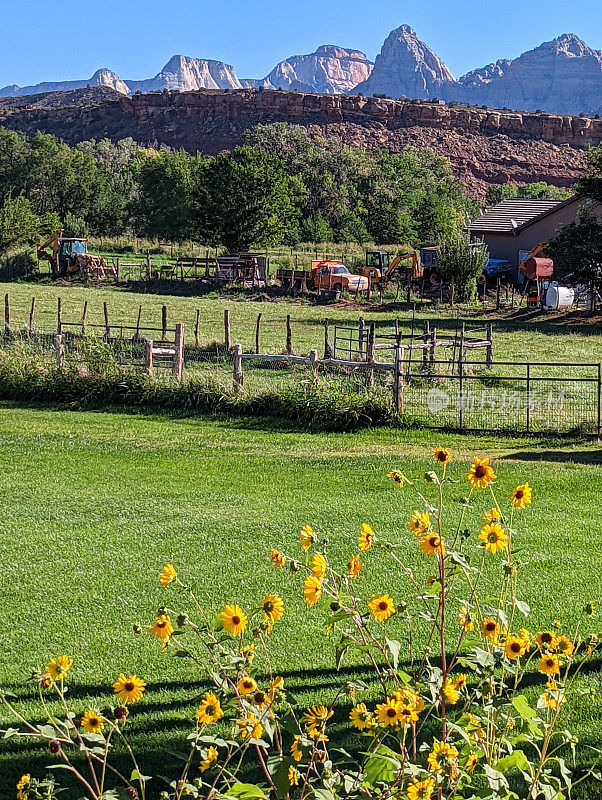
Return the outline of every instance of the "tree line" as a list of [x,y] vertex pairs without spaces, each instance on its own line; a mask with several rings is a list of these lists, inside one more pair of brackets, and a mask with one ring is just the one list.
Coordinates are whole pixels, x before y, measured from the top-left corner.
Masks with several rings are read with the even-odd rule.
[[39,133],[31,137],[0,128],[0,249],[4,250],[62,226],[69,236],[117,236],[126,234],[174,242],[189,241],[235,250],[311,241],[401,243],[433,242],[445,235],[460,230],[475,207],[452,174],[449,161],[427,148],[411,148],[397,154],[345,146],[326,139],[309,140],[301,128],[284,123],[250,129],[234,151],[209,156],[177,150],[142,148],[133,139],[86,141],[72,147],[51,135]]

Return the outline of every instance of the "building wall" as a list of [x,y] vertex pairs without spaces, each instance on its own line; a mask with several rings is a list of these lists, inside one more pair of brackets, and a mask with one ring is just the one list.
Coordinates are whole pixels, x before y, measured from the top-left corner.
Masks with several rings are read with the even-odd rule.
[[[574,221],[580,208],[588,202],[585,198],[576,198],[575,202],[558,209],[523,229],[518,234],[484,233],[486,234],[471,233],[471,240],[482,238],[489,249],[490,257],[507,260],[514,267],[518,267],[520,251],[529,251],[540,242],[546,242],[556,234],[560,228]],[[590,210],[602,223],[602,203],[590,201]]]

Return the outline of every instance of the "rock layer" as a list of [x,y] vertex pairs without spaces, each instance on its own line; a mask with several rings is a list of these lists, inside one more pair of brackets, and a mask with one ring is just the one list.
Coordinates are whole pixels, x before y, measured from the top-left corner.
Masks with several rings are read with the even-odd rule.
[[15,101],[0,102],[0,124],[32,134],[39,130],[55,134],[72,144],[85,139],[108,137],[114,140],[130,136],[145,146],[162,145],[213,154],[235,147],[244,131],[260,123],[289,122],[303,127],[311,137],[324,136],[352,146],[379,147],[395,152],[411,146],[428,146],[450,159],[454,173],[463,181],[472,197],[482,199],[490,183],[545,181],[561,187],[569,187],[583,171],[585,146],[602,143],[602,120],[546,114],[513,113],[462,107],[450,107],[440,103],[397,101],[368,97],[245,90],[212,91],[122,96],[77,108],[42,108],[29,105],[15,106]]

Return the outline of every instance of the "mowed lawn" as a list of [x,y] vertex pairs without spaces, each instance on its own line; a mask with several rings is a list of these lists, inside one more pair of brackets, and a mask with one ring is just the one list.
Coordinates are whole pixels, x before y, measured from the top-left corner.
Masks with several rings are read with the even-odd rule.
[[[307,522],[328,538],[330,558],[346,562],[353,551],[361,522],[369,522],[382,539],[407,543],[406,561],[422,582],[430,575],[431,562],[420,554],[406,521],[415,505],[408,491],[399,491],[385,475],[393,467],[420,478],[431,467],[430,448],[440,443],[453,449],[450,515],[456,516],[470,459],[476,454],[493,456],[502,498],[516,485],[527,480],[534,488],[534,505],[519,516],[520,591],[532,608],[531,630],[560,619],[569,632],[585,602],[602,597],[601,529],[602,453],[600,445],[553,440],[504,439],[383,430],[349,434],[316,434],[265,428],[253,420],[193,419],[1,406],[0,411],[0,451],[2,530],[0,685],[18,694],[25,715],[38,718],[28,678],[32,669],[65,652],[75,659],[70,679],[75,711],[109,702],[116,674],[134,672],[148,681],[148,691],[132,712],[132,732],[144,765],[168,774],[171,750],[184,740],[189,726],[182,715],[192,712],[203,680],[190,661],[170,657],[149,634],[134,635],[132,624],[149,625],[159,604],[176,604],[174,592],[160,588],[157,574],[167,561],[196,586],[200,602],[212,613],[231,601],[250,611],[268,590],[282,594],[287,614],[271,635],[275,666],[306,701],[333,699],[334,641],[324,636],[324,612],[304,606],[299,578],[274,569],[267,558],[271,547],[298,554],[298,530]],[[587,746],[602,741],[602,682],[599,662],[580,679],[580,687],[590,692],[571,705],[569,725]],[[50,756],[41,748],[16,745],[11,739],[0,746],[0,798],[13,798],[15,782],[24,771],[41,776]],[[360,585],[364,596],[386,590],[397,600],[410,598],[410,589],[381,552],[369,552]],[[342,700],[332,732],[344,741],[344,721],[348,708]],[[475,535],[488,500],[483,497],[468,518]],[[499,559],[489,558],[487,580],[493,587],[499,576]],[[541,689],[541,676],[533,676],[532,697]],[[591,631],[601,628],[599,616],[586,622]]]

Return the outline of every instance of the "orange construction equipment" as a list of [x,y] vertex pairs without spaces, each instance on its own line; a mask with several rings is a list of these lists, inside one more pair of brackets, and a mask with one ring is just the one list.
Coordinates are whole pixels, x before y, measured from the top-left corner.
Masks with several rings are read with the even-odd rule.
[[103,280],[110,274],[116,277],[115,268],[108,266],[102,257],[88,254],[86,239],[80,238],[70,238],[62,237],[62,230],[55,232],[44,242],[37,246],[37,254],[38,260],[46,260],[50,263],[53,277],[77,277],[84,278],[93,277],[99,280]]
[[[384,251],[367,251],[366,256],[366,266],[363,270],[363,275],[369,277],[373,286],[385,288],[391,281],[405,277],[413,281],[422,277],[423,271],[417,253],[413,251],[395,256],[391,261],[389,252]],[[402,262],[407,259],[411,259],[411,267],[401,267]]]

